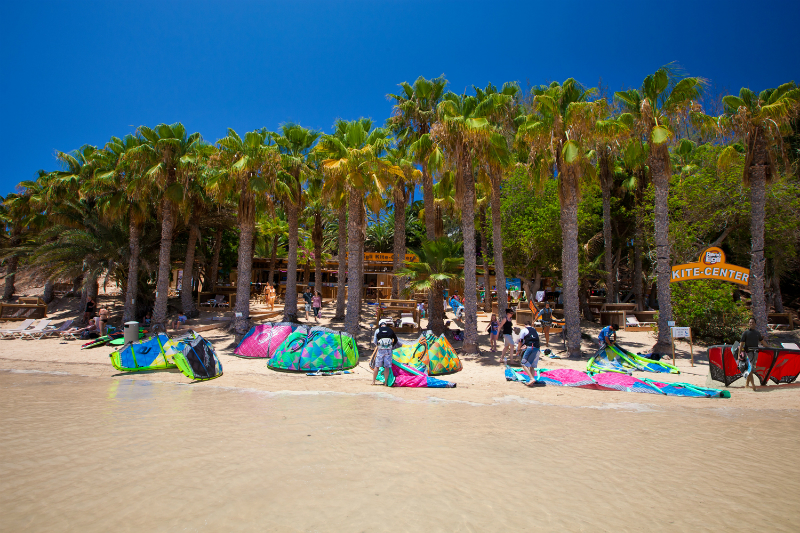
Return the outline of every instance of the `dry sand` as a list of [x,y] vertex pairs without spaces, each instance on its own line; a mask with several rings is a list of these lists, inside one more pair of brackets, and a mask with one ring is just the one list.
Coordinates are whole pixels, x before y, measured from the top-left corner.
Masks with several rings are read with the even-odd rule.
[[[450,400],[488,404],[518,399],[533,400],[546,404],[572,406],[645,405],[710,409],[727,408],[800,410],[800,385],[760,387],[756,391],[733,387],[731,399],[697,399],[555,387],[530,388],[504,379],[503,365],[499,352],[490,353],[487,333],[488,315],[479,316],[480,356],[462,356],[463,371],[443,378],[458,383],[456,389],[431,389],[385,388],[371,385],[371,372],[366,362],[373,349],[369,345],[374,325],[374,306],[364,305],[362,333],[358,340],[361,354],[360,364],[347,375],[313,377],[269,370],[264,359],[243,359],[233,355],[235,344],[233,335],[222,329],[206,330],[201,334],[214,344],[224,368],[224,376],[213,381],[195,384],[199,387],[228,387],[272,391],[325,391],[347,393],[380,393],[406,399],[418,398]],[[120,373],[111,366],[108,356],[111,350],[108,346],[81,350],[84,341],[0,339],[0,370],[21,370],[65,373],[86,376],[172,382],[185,382],[186,378],[176,370],[140,373]],[[695,346],[694,367],[690,363],[689,345],[681,340],[676,351],[676,365],[682,370],[680,375],[645,375],[669,381],[680,381],[707,386],[708,365],[705,346]],[[656,340],[651,333],[619,331],[617,340],[629,350],[646,352]],[[57,321],[75,316],[76,298],[66,298],[52,306],[49,316]],[[597,324],[583,322],[583,354],[592,354],[597,350],[596,338],[600,328]],[[549,369],[562,368],[585,369],[586,360],[551,359],[543,355],[538,366]],[[335,310],[330,302],[323,309],[320,324],[339,330],[343,324],[331,320]],[[101,296],[100,305],[112,309],[112,320],[122,312],[119,297]],[[200,318],[190,321],[189,325],[213,323],[212,317],[225,313],[204,311]],[[556,355],[564,356],[560,334],[551,338],[551,347]],[[404,344],[413,344],[417,334],[399,335]],[[783,342],[799,338],[795,332],[784,336]],[[264,310],[263,306],[253,306],[252,313]],[[454,342],[454,347],[460,352],[460,343]]]

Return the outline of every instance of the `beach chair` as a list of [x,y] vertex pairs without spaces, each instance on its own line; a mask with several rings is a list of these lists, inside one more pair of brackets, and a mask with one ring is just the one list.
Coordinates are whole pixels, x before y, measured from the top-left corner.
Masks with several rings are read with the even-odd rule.
[[68,330],[72,325],[74,321],[73,318],[62,323],[58,328],[54,328],[44,331],[40,338],[44,338],[54,336],[58,336],[64,331]]
[[32,325],[37,319],[27,319],[16,327],[2,330],[0,330],[0,338],[14,338],[14,334],[18,332],[23,331]]
[[[226,301],[226,299],[225,295],[216,295],[214,299],[213,299],[215,308],[216,307],[229,307],[229,302]],[[211,302],[211,300],[208,301]]]
[[48,325],[53,321],[49,319],[42,319],[34,328],[21,331],[15,333],[14,335],[19,337],[20,339],[27,338],[32,339],[36,339],[40,338],[45,332],[48,327],[53,328]]

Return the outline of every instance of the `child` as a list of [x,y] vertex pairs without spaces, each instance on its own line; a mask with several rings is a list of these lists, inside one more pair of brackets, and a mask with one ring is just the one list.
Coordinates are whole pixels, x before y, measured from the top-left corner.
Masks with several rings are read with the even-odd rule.
[[492,313],[490,321],[487,331],[490,333],[490,339],[491,351],[492,353],[497,351],[497,340],[499,329],[499,325],[496,314]]
[[313,297],[312,300],[313,313],[315,318],[315,322],[319,323],[319,315],[322,304],[322,299],[321,294],[318,290]]
[[425,306],[424,302],[418,302],[417,307],[418,313],[420,318],[425,318]]

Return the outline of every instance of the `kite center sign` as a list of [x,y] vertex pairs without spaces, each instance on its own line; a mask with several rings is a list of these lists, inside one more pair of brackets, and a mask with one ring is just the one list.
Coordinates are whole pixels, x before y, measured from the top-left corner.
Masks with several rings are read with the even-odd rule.
[[672,266],[672,271],[671,282],[707,279],[715,279],[732,282],[743,285],[748,285],[749,281],[750,273],[749,269],[729,264],[725,262],[725,254],[720,248],[712,247],[703,251],[700,256],[698,262]]

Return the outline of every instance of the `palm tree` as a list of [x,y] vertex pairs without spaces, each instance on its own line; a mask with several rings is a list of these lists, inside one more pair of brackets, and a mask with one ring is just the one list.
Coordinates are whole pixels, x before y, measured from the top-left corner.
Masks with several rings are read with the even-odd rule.
[[160,124],[153,129],[143,126],[137,130],[146,142],[130,150],[127,154],[146,168],[144,176],[153,181],[160,190],[162,196],[160,201],[161,233],[155,304],[152,322],[153,331],[166,330],[167,316],[167,308],[171,270],[171,252],[175,222],[175,204],[183,198],[183,188],[179,180],[183,178],[194,162],[193,156],[203,143],[200,133],[188,134],[181,122],[170,125]]
[[457,196],[460,200],[464,253],[465,334],[463,346],[464,353],[471,354],[477,353],[477,303],[475,221],[475,161],[485,160],[487,152],[492,148],[497,149],[505,145],[506,141],[481,114],[478,98],[471,96],[446,93],[438,107],[439,120],[432,128],[432,137],[443,151],[455,173]]
[[[369,203],[375,212],[380,210],[383,187],[377,171],[386,166],[378,160],[391,143],[388,130],[381,128],[372,128],[372,120],[363,118],[358,120],[346,122],[342,121],[337,122],[334,135],[323,135],[317,148],[319,155],[323,158],[322,168],[327,178],[324,185],[325,191],[345,190],[347,194],[348,216],[348,294],[345,321],[345,330],[355,337],[359,328],[359,314],[363,277],[362,273],[365,218],[365,202]],[[339,253],[340,263],[342,259],[341,249]]]
[[236,303],[231,327],[238,336],[246,334],[250,326],[249,316],[250,288],[257,205],[259,200],[269,202],[269,197],[266,193],[274,191],[279,165],[279,155],[275,146],[269,145],[269,135],[266,129],[248,132],[242,138],[230,127],[227,136],[218,141],[219,151],[218,161],[221,171],[211,177],[208,181],[208,186],[215,195],[233,197],[238,200],[238,222],[240,233],[238,251]]
[[679,119],[686,119],[688,115],[696,119],[702,119],[697,102],[700,96],[705,80],[697,77],[686,77],[679,80],[672,66],[664,66],[644,79],[641,89],[616,92],[615,98],[632,117],[636,132],[650,144],[648,165],[655,190],[654,212],[655,222],[655,240],[657,255],[657,286],[659,307],[658,324],[658,338],[654,350],[665,351],[670,343],[670,332],[668,322],[672,320],[671,288],[670,283],[671,269],[669,231],[668,197],[671,167],[668,145],[670,139],[675,137]]
[[393,115],[389,120],[390,128],[400,141],[400,147],[408,147],[415,158],[414,162],[420,166],[424,205],[426,209],[425,224],[428,239],[434,239],[433,200],[434,202],[433,183],[429,159],[435,153],[436,149],[429,136],[432,124],[436,121],[436,110],[448,82],[443,75],[429,80],[421,76],[412,85],[406,82],[399,84],[402,90],[401,94],[388,94],[389,98],[394,100]]
[[[765,259],[764,255],[765,239],[764,235],[766,199],[766,185],[779,177],[778,158],[782,158],[785,168],[790,168],[783,138],[792,134],[791,120],[796,117],[800,103],[800,91],[793,81],[772,89],[767,89],[758,94],[747,88],[742,88],[738,96],[728,95],[722,98],[726,111],[719,121],[723,128],[734,133],[746,146],[743,183],[750,188],[751,206],[751,261],[749,282],[752,296],[752,308],[758,329],[765,336],[767,328],[767,308],[765,296]],[[730,146],[721,152],[719,164],[724,167],[738,155],[734,148]]]
[[303,184],[313,170],[309,164],[311,150],[321,133],[292,123],[288,123],[281,126],[280,133],[271,133],[280,153],[282,171],[279,175],[279,187],[276,191],[283,202],[287,216],[288,231],[287,278],[284,312],[284,320],[289,321],[297,316],[297,262],[299,217],[303,202]]
[[613,266],[613,247],[611,221],[611,196],[614,179],[614,163],[615,157],[619,150],[620,143],[624,141],[629,129],[625,123],[628,117],[603,119],[596,122],[594,133],[594,141],[599,170],[598,175],[602,193],[603,215],[604,262],[606,280],[607,298],[607,303],[616,303],[616,278]]
[[623,183],[623,188],[633,192],[635,209],[633,290],[638,310],[641,311],[645,310],[644,299],[643,274],[642,256],[643,252],[642,246],[644,242],[642,211],[642,203],[648,175],[646,166],[649,150],[649,145],[642,142],[640,138],[634,137],[628,141],[621,153],[620,161],[625,177]]
[[589,101],[596,91],[584,87],[571,77],[561,84],[554,82],[547,86],[536,87],[532,90],[534,111],[520,128],[518,135],[529,142],[532,158],[529,164],[536,181],[549,177],[554,165],[559,183],[562,237],[562,268],[564,288],[564,308],[567,333],[567,350],[570,357],[580,357],[581,344],[579,294],[579,262],[577,213],[581,182],[585,174],[594,172],[587,157],[587,147],[598,118],[604,114],[606,106],[604,100]]
[[133,135],[127,135],[122,138],[112,137],[99,154],[99,166],[94,175],[94,183],[98,194],[104,199],[100,210],[110,219],[127,216],[129,228],[129,243],[128,272],[125,287],[125,300],[123,316],[123,323],[136,319],[136,306],[135,301],[138,291],[138,281],[141,250],[140,246],[142,227],[149,214],[150,206],[147,200],[148,195],[147,182],[143,177],[142,169],[128,154],[143,143],[143,139]]
[[487,171],[490,192],[492,227],[492,240],[494,247],[495,276],[497,289],[498,309],[507,309],[507,296],[502,243],[501,184],[503,178],[504,170],[514,163],[512,155],[514,138],[516,133],[516,120],[521,109],[516,100],[521,90],[516,83],[505,83],[500,90],[490,84],[483,90],[474,86],[477,97],[480,102],[480,114],[487,117],[503,136],[506,141],[505,145],[500,144],[495,148],[487,151],[487,158],[483,162]]
[[463,279],[463,272],[461,268],[461,258],[462,252],[459,245],[447,238],[440,238],[430,241],[423,241],[418,249],[413,250],[419,261],[405,262],[405,268],[399,271],[400,275],[408,279],[408,289],[415,291],[424,291],[430,294],[434,292],[441,293],[445,284]]

